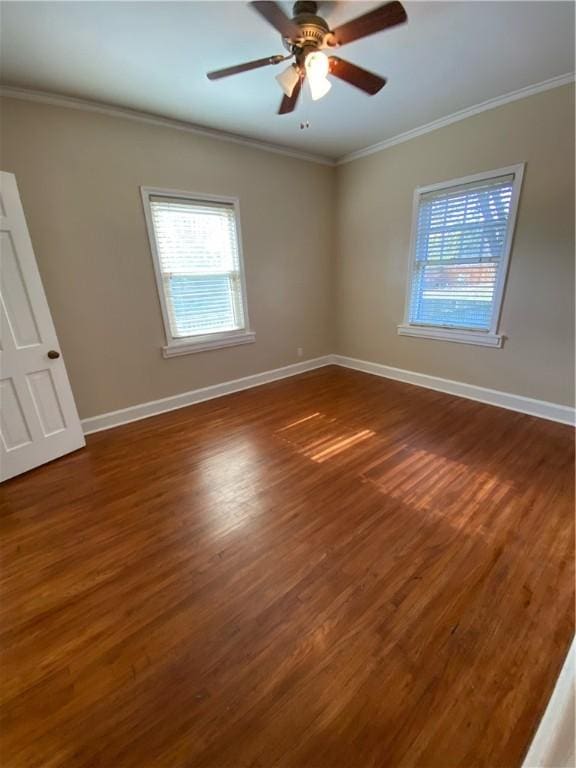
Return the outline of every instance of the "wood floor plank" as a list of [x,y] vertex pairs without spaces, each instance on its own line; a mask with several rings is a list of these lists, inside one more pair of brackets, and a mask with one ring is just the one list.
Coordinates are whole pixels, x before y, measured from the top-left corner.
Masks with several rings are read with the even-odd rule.
[[520,766],[564,659],[574,628],[574,441],[569,427],[353,371],[327,368],[90,436],[86,449],[3,484],[0,490],[0,650],[2,654],[0,733],[2,762],[11,768],[232,768],[282,766],[289,768],[440,768]]

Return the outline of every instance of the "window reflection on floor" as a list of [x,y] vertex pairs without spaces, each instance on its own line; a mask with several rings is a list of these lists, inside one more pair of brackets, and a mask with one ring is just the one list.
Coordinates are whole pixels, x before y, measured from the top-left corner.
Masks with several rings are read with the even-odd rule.
[[239,435],[224,441],[218,440],[217,449],[204,455],[199,466],[203,493],[203,514],[213,533],[224,535],[235,529],[241,528],[250,523],[256,510],[253,503],[258,491],[262,486],[262,456],[253,439]]

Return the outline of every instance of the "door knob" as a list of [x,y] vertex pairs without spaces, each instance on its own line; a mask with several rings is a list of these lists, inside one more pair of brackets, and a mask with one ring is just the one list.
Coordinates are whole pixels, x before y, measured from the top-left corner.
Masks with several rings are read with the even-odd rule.
[[51,359],[57,359],[60,357],[60,353],[58,351],[54,350],[49,350],[47,354],[48,358]]

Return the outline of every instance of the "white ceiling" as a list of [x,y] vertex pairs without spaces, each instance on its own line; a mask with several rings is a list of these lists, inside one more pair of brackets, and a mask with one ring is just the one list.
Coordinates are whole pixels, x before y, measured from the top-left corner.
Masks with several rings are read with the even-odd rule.
[[[377,96],[369,97],[340,81],[335,81],[331,92],[319,102],[304,102],[292,116],[275,115],[282,95],[274,77],[282,67],[269,67],[211,83],[204,72],[252,59],[284,52],[278,34],[243,2],[204,1],[200,2],[2,2],[1,57],[3,83],[84,98],[161,115],[334,158],[387,139],[463,109],[574,70],[574,4],[570,2],[435,2],[405,2],[409,23],[341,48],[339,55],[387,77],[389,83]],[[380,3],[355,1],[321,2],[320,11],[333,26],[373,8]],[[298,128],[302,119],[311,122],[307,130]],[[282,2],[288,14],[292,4]]]

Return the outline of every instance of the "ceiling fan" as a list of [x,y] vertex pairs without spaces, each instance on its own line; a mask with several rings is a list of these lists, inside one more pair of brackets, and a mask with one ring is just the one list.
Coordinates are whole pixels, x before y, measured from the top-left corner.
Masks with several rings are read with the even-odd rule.
[[304,81],[308,82],[313,101],[319,99],[329,91],[332,86],[326,76],[331,75],[344,81],[370,95],[377,94],[386,83],[386,79],[352,63],[333,55],[327,56],[322,50],[335,48],[403,23],[407,21],[407,14],[401,3],[396,0],[382,5],[331,30],[327,22],[317,14],[318,3],[311,0],[299,0],[293,4],[293,17],[289,19],[277,2],[255,0],[249,4],[281,34],[284,46],[289,51],[288,55],[274,55],[207,73],[208,79],[214,80],[293,59],[293,63],[276,78],[285,93],[277,114],[287,114],[295,109]]

